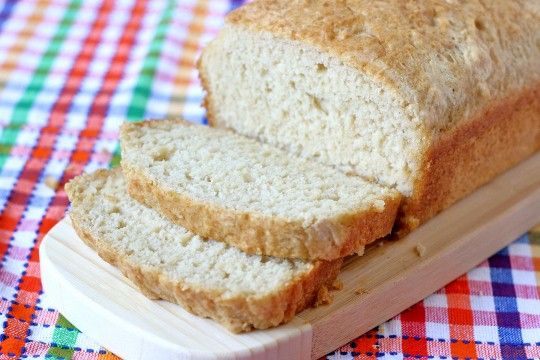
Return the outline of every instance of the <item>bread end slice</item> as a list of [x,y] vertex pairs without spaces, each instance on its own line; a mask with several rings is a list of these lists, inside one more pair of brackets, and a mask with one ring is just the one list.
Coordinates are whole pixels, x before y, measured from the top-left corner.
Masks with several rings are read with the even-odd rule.
[[196,201],[180,193],[162,188],[142,173],[123,164],[123,170],[129,180],[127,188],[130,196],[143,204],[156,210],[174,222],[204,237],[214,238],[239,248],[246,253],[290,258],[331,260],[353,254],[362,254],[366,245],[389,234],[392,228],[401,200],[400,196],[390,197],[380,201],[384,204],[381,208],[372,207],[359,213],[347,213],[334,218],[318,222],[307,228],[300,223],[278,218],[270,219],[255,214],[239,213],[206,203]]
[[[72,203],[70,214],[74,228],[82,240],[107,262],[115,266],[140,289],[143,294],[152,299],[162,299],[179,304],[193,314],[214,319],[233,332],[242,332],[273,327],[291,320],[295,314],[312,305],[322,287],[331,285],[340,270],[342,260],[330,262],[320,261],[311,263],[263,257],[245,254],[222,243],[211,240],[204,240],[181,227],[171,223],[154,211],[129,198],[125,190],[125,185],[120,171],[100,170],[94,173],[77,177],[66,185],[66,190]],[[263,286],[254,283],[241,286],[234,282],[235,268],[242,269],[243,283],[253,276],[255,281],[261,281],[258,275],[285,270],[278,283],[259,291],[253,290]],[[193,251],[204,261],[199,268],[189,269],[191,276],[174,275],[181,273],[193,260]],[[210,276],[210,280],[205,283],[197,283],[192,280],[202,276]],[[216,280],[223,271],[229,271],[232,275]],[[255,268],[259,269],[257,274],[250,273]]]
[[295,157],[282,150],[222,129],[214,129],[181,121],[159,121],[123,124],[121,132],[122,150],[122,169],[128,183],[129,194],[138,201],[157,210],[174,222],[202,236],[218,240],[239,248],[248,253],[291,258],[332,260],[355,253],[362,253],[365,245],[390,233],[401,199],[396,191],[347,175],[336,169],[308,160]]

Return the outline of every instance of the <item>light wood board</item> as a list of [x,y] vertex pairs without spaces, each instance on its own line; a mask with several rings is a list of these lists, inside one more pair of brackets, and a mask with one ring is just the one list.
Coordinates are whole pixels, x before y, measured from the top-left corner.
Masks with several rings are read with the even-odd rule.
[[[142,296],[131,283],[114,268],[103,261],[78,238],[67,219],[55,226],[45,238],[40,248],[41,274],[45,293],[57,307],[74,325],[106,348],[126,359],[175,359],[182,358],[205,359],[214,358],[301,359],[318,358],[401,312],[464,273],[506,245],[540,221],[540,153],[501,176],[425,224],[404,239],[370,247],[364,256],[347,260],[340,278],[344,284],[344,289],[335,293],[333,304],[303,311],[289,324],[273,329],[234,336],[213,321],[192,316],[179,306],[162,301],[151,301]],[[421,257],[416,250],[418,245],[426,251]]]

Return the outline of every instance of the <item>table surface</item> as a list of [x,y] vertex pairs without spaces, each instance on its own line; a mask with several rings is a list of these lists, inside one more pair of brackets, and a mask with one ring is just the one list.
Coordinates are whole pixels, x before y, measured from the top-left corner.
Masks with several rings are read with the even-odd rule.
[[[200,106],[202,94],[194,64],[200,50],[218,31],[227,12],[240,4],[236,1],[104,1],[40,0],[8,1],[0,2],[0,315],[3,329],[0,338],[0,359],[31,358],[109,359],[116,358],[76,329],[55,310],[55,306],[42,291],[39,270],[38,246],[45,233],[63,217],[69,204],[62,185],[81,172],[117,165],[119,160],[118,129],[122,121],[182,116],[194,122],[205,122],[204,111]],[[535,228],[473,270],[386,323],[329,354],[328,358],[339,359],[358,358],[527,359],[540,358],[540,228]]]

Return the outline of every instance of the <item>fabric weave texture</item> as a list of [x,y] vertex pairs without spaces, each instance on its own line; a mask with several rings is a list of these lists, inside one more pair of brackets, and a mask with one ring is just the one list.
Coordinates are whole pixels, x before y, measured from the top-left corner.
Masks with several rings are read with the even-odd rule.
[[[62,186],[72,177],[83,172],[117,165],[119,160],[118,131],[123,120],[135,121],[140,119],[182,117],[195,122],[205,122],[204,111],[201,107],[202,93],[194,63],[202,47],[217,33],[227,12],[240,5],[239,1],[209,0],[154,1],[0,0],[0,321],[2,328],[0,339],[0,359],[36,358],[111,359],[117,358],[79,331],[60,314],[41,289],[38,248],[43,237],[64,215],[69,203]],[[540,359],[540,228],[535,228],[468,273],[386,323],[328,355],[330,359],[373,358],[396,359]]]

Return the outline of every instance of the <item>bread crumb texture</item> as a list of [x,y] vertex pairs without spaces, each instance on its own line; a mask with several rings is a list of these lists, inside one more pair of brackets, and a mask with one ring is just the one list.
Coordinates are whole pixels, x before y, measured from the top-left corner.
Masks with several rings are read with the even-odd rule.
[[365,251],[365,246],[361,246],[363,247],[359,247],[356,251],[355,253],[357,256],[361,256],[364,255]]
[[424,257],[426,255],[427,249],[424,245],[420,244],[418,244],[415,246],[415,250],[418,256],[420,257]]
[[323,305],[327,305],[332,303],[333,299],[332,295],[329,291],[328,287],[324,286],[319,289],[319,290],[317,294],[317,298],[315,304],[316,307]]
[[362,288],[358,288],[355,290],[355,294],[360,295],[364,295],[369,293],[366,289]]
[[46,176],[44,182],[46,186],[53,190],[57,190],[55,189],[57,188],[59,183],[58,182],[54,177],[50,176]]
[[331,285],[332,290],[342,290],[344,286],[343,282],[341,280],[337,279]]

